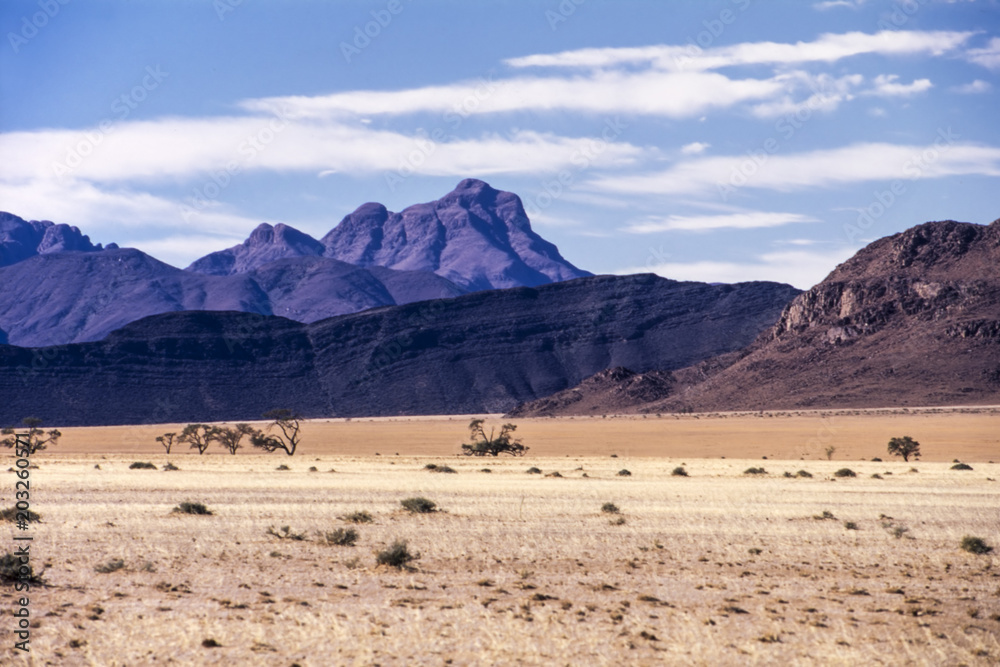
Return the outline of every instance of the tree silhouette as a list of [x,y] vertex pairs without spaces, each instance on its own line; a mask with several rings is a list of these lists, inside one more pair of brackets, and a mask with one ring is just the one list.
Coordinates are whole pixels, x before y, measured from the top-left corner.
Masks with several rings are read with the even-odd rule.
[[499,434],[495,434],[495,426],[487,436],[483,427],[484,419],[474,419],[469,423],[470,436],[472,443],[462,445],[463,454],[469,456],[497,456],[502,453],[518,456],[524,455],[528,448],[521,444],[519,440],[513,439],[511,434],[516,430],[517,426],[512,423],[503,424]]
[[[267,412],[262,416],[266,419],[272,420],[265,431],[254,430],[250,435],[252,446],[262,449],[270,453],[280,450],[284,451],[287,455],[292,456],[301,440],[300,430],[301,426],[300,422],[301,416],[291,410],[285,409],[275,409]],[[275,435],[268,433],[277,427],[279,433]]]
[[[56,445],[62,433],[55,429],[46,432],[40,428],[43,421],[36,417],[26,417],[21,422],[27,430],[28,447],[26,452],[29,456],[46,449],[50,445]],[[10,436],[0,441],[0,445],[10,448],[16,447],[18,440],[15,427],[0,429],[0,434]]]
[[161,436],[158,436],[154,439],[163,446],[166,450],[166,454],[170,454],[173,443],[174,444],[177,434],[173,432],[169,432],[171,433],[166,433]]
[[189,443],[191,449],[197,449],[199,455],[203,455],[206,450],[216,438],[217,427],[199,423],[188,424],[177,439],[178,442]]
[[890,440],[887,447],[889,454],[902,456],[904,461],[908,461],[909,457],[920,458],[920,444],[909,436],[905,436],[901,438],[894,437]]
[[239,423],[232,427],[219,427],[215,429],[214,438],[218,442],[234,456],[241,447],[241,442],[244,436],[252,436],[257,431],[248,424],[244,423]]

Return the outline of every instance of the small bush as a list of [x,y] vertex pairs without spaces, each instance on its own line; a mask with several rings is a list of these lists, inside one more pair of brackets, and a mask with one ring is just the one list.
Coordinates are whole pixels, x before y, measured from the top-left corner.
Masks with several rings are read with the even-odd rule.
[[94,570],[99,573],[111,573],[125,568],[125,562],[121,559],[115,559],[101,565],[95,566]]
[[278,471],[286,471],[291,470],[289,466],[285,464],[281,464],[275,469]]
[[787,471],[786,470],[783,474],[783,477],[786,478],[793,478],[796,476],[795,475]]
[[449,466],[445,465],[440,466],[436,466],[432,471],[433,472],[439,473],[454,474],[458,472]]
[[858,525],[854,522],[850,521],[845,521],[844,524],[845,529],[850,530],[859,530],[859,529]]
[[618,471],[617,476],[631,476],[632,474],[629,470],[625,469],[623,469]]
[[295,541],[303,541],[306,539],[305,534],[292,532],[289,525],[280,527],[280,532],[275,530],[273,526],[267,529],[266,533],[280,539],[289,539]]
[[982,538],[971,536],[964,536],[961,541],[960,548],[965,551],[973,554],[980,555],[986,554],[993,551],[993,547],[990,547]]
[[807,471],[803,470],[799,470],[796,474],[796,477],[807,478],[812,478],[813,476],[812,474]]
[[484,468],[480,470],[480,472],[485,473],[490,473],[493,471],[489,468]]
[[828,510],[824,510],[821,514],[812,516],[816,520],[832,520],[836,519],[835,515]]
[[195,515],[211,515],[213,514],[204,504],[191,502],[182,502],[176,507],[171,512]]
[[766,470],[762,467],[750,467],[744,471],[744,474],[751,475],[762,475],[767,474]]
[[749,550],[748,548],[748,553],[752,555],[759,555],[763,552],[760,548],[750,548]]
[[428,463],[423,467],[427,470],[435,470],[437,467],[437,465],[432,463]]
[[845,477],[857,477],[856,473],[852,470],[848,468],[841,468],[833,473],[834,476],[842,478]]
[[405,567],[414,560],[419,559],[419,554],[410,553],[406,541],[396,540],[393,544],[377,553],[375,562],[379,565],[385,565],[401,569]]
[[688,474],[683,466],[678,466],[673,469],[671,473],[672,476],[683,476],[687,478]]
[[308,470],[308,472],[318,472],[318,468],[315,466],[310,466]]
[[40,522],[40,515],[32,510],[18,510],[15,505],[12,507],[0,510],[0,520],[12,522],[17,522],[17,514],[20,513],[25,518],[27,522]]
[[[41,573],[35,574],[30,564],[23,565],[20,558],[11,553],[6,553],[0,559],[0,584],[5,585],[11,585],[22,582],[34,585],[40,585],[44,584]],[[26,568],[22,573],[22,566]]]
[[974,470],[970,465],[963,463],[958,463],[952,466],[951,465],[951,470]]
[[541,474],[542,472],[543,471],[536,467],[531,467],[525,471],[529,474]]
[[153,463],[149,462],[145,462],[137,461],[130,464],[129,469],[149,469],[156,470],[157,468]]
[[168,462],[164,465],[163,470],[166,471],[175,471],[179,470],[179,468],[170,462]]
[[325,533],[325,537],[327,544],[339,546],[354,546],[358,538],[358,534],[356,530],[352,528],[342,529],[344,528],[338,528],[333,531]]
[[340,517],[340,518],[345,521],[356,524],[371,523],[373,522],[373,518],[371,514],[366,511],[356,511]]
[[412,513],[432,513],[436,511],[436,503],[423,497],[415,497],[402,500],[400,503],[403,508]]
[[871,475],[872,480],[873,479],[883,479],[883,478],[880,474],[876,473],[875,473]]
[[602,505],[601,510],[604,513],[611,513],[616,514],[620,512],[620,510],[615,504],[610,502],[607,502]]
[[619,525],[623,525],[627,522],[626,521],[625,517],[620,516],[610,521],[610,525],[621,526]]
[[874,457],[870,460],[873,462],[882,462],[882,459],[878,457]]

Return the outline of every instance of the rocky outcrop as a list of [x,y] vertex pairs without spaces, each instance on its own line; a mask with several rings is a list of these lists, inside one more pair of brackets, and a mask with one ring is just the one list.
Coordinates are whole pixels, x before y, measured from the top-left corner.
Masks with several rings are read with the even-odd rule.
[[[101,244],[94,244],[76,227],[63,224],[56,224],[50,221],[27,221],[10,213],[0,212],[0,267],[11,265],[34,256],[62,252],[97,252],[104,249]],[[106,248],[111,249],[118,248],[117,244],[111,243]]]
[[[39,349],[0,346],[0,424],[13,423],[30,413],[53,425],[170,422],[254,419],[267,409],[286,406],[311,417],[338,416],[493,413],[563,390],[600,371],[621,366],[637,371],[680,368],[743,346],[770,326],[797,289],[774,283],[719,285],[676,282],[650,275],[591,277],[537,287],[477,292],[454,298],[376,309],[305,324],[278,317],[240,313],[182,312],[152,316],[128,325],[98,342]],[[641,381],[631,391],[644,395],[656,389]]]
[[455,190],[436,201],[411,206],[398,213],[390,213],[382,204],[368,203],[358,208],[322,239],[326,255],[360,266],[380,266],[404,270],[433,272],[470,291],[521,286],[535,286],[592,275],[575,267],[563,258],[556,247],[539,236],[532,230],[520,199],[516,194],[496,190],[483,181],[468,178],[459,183]]
[[289,258],[323,256],[324,247],[320,242],[308,235],[282,223],[273,226],[267,223],[261,223],[242,244],[220,251],[212,253],[192,263],[186,270],[202,274],[228,276],[252,271],[276,260]]

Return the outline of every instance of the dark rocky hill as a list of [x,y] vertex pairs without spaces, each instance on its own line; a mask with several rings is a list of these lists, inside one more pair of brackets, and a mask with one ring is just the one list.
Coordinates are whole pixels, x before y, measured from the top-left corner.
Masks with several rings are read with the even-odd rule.
[[579,398],[570,392],[518,408],[520,414],[574,414],[582,409],[590,412],[625,411],[663,412],[690,409],[701,411],[809,408],[1000,404],[1000,220],[988,226],[946,221],[927,223],[874,242],[835,269],[824,281],[791,301],[776,323],[745,350],[656,378],[661,395],[640,396],[628,402],[619,399],[625,386],[637,379],[597,377],[578,388]]
[[244,243],[225,250],[214,252],[193,262],[186,270],[211,275],[232,275],[249,272],[273,261],[289,258],[319,256],[323,256],[324,246],[307,234],[281,223],[273,226],[267,223],[263,223],[255,229]]
[[36,415],[53,425],[109,424],[258,418],[266,409],[288,406],[310,417],[333,416],[503,412],[518,404],[560,391],[601,370],[623,365],[641,371],[679,368],[742,347],[771,325],[798,289],[774,283],[715,285],[671,281],[650,275],[591,277],[537,287],[478,292],[454,298],[380,308],[305,324],[282,318],[241,313],[179,312],[145,318],[114,332],[102,341],[39,349],[0,346],[0,424],[14,423],[26,415]]

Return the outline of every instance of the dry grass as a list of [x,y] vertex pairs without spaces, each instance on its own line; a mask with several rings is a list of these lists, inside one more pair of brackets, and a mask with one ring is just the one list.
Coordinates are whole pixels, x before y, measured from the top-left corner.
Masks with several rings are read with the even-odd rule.
[[[170,455],[180,472],[128,470],[131,454],[40,455],[32,479],[34,506],[46,522],[33,527],[35,563],[52,586],[32,590],[32,662],[4,647],[3,664],[302,664],[517,664],[994,664],[1000,657],[1000,575],[995,554],[973,555],[958,548],[966,534],[1000,545],[998,464],[977,463],[974,473],[950,471],[948,463],[912,463],[851,461],[858,478],[833,478],[843,461],[809,460],[812,479],[781,476],[804,464],[768,456],[766,477],[741,474],[760,459],[649,458],[565,457],[490,460],[491,475],[478,474],[482,460],[457,457],[448,461],[459,475],[427,475],[427,458],[412,455],[330,456],[305,448],[305,457]],[[331,547],[323,536],[344,524],[344,515],[368,511],[374,522],[359,524],[354,548]],[[376,566],[376,554],[399,540],[421,556],[406,568]],[[414,495],[430,497],[448,512],[410,514],[399,502]],[[215,512],[210,518],[170,512],[181,501],[202,502]],[[611,498],[627,514],[627,524],[611,525],[600,507]],[[268,527],[291,525],[305,540],[279,540],[267,534]],[[525,474],[527,464],[562,473],[561,479]],[[0,505],[12,503],[13,475],[0,491]],[[124,568],[94,575],[110,559],[122,559]],[[167,459],[150,449],[146,456],[161,468]],[[10,608],[13,591],[4,588],[0,604]],[[984,452],[961,453],[962,460],[981,461]],[[899,540],[884,525],[909,528]],[[687,479],[670,474],[680,464],[691,474]],[[537,434],[531,450],[548,448]],[[839,520],[816,521],[824,510]],[[337,473],[309,473],[310,465]],[[274,472],[279,460],[292,470]]]

